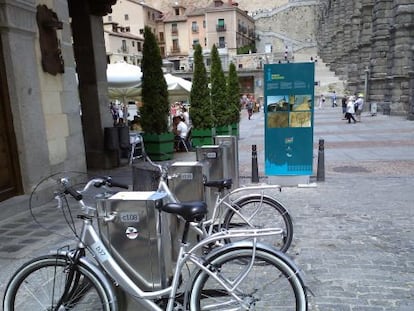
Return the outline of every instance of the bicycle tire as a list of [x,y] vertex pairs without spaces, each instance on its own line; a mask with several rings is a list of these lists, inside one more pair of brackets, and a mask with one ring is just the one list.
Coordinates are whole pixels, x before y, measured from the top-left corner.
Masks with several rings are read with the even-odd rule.
[[[283,231],[279,238],[274,235],[260,238],[259,241],[265,244],[267,244],[285,253],[289,248],[293,239],[293,225],[291,217],[285,207],[277,201],[267,196],[255,195],[251,195],[242,198],[232,203],[232,207],[234,208],[244,216],[255,215],[250,221],[255,228],[281,228]],[[253,228],[249,225],[233,210],[228,208],[224,216],[223,225],[225,229],[240,228]],[[235,240],[225,239],[226,243],[234,242]]]
[[[62,297],[67,279],[69,262],[64,256],[50,255],[37,258],[23,265],[12,277],[7,285],[3,301],[3,311],[9,311],[38,310],[62,310],[55,305]],[[114,310],[109,302],[109,296],[99,279],[91,270],[81,265],[76,265],[74,268],[75,275],[73,283],[69,291],[66,298],[61,307],[65,310],[69,310],[73,311],[80,310],[84,311],[93,310],[112,311]]]
[[[246,277],[235,289],[239,297],[245,305],[239,302],[224,289],[221,284],[205,271],[199,270],[193,280],[189,303],[190,311],[217,310],[244,310],[275,311],[279,310],[288,311],[304,311],[308,310],[306,290],[303,282],[296,269],[286,260],[281,255],[277,255],[273,252],[257,248],[252,268]],[[234,283],[248,266],[252,258],[252,246],[249,247],[239,247],[221,250],[212,258],[206,260],[206,264],[213,273],[228,284]]]

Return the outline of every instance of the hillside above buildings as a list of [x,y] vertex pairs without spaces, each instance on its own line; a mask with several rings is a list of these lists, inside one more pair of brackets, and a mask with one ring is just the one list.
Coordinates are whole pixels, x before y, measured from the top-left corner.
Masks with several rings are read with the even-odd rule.
[[[163,11],[167,10],[176,3],[183,6],[188,7],[205,7],[211,5],[215,0],[145,0],[145,3]],[[244,10],[251,12],[262,9],[268,9],[281,6],[288,3],[290,0],[276,0],[272,1],[264,0],[241,0],[239,1],[229,1],[232,2],[237,2],[239,7]],[[223,2],[230,2],[227,0],[223,0]]]

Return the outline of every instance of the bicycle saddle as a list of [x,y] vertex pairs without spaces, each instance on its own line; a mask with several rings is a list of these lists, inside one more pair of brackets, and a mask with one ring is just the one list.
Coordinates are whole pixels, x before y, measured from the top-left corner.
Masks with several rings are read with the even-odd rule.
[[197,201],[195,202],[170,203],[168,203],[161,207],[161,210],[165,212],[179,215],[189,222],[195,222],[193,221],[199,222],[204,218],[207,213],[207,206],[205,202]]
[[210,181],[206,181],[204,182],[204,186],[209,187],[213,187],[218,188],[219,191],[221,191],[224,189],[230,189],[232,186],[232,180],[231,178],[229,179],[216,180]]

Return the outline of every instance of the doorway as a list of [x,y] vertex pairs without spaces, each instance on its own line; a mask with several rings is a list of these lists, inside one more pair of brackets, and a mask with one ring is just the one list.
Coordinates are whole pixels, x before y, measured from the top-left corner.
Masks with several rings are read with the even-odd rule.
[[22,194],[22,189],[20,172],[16,141],[13,125],[13,119],[11,111],[5,68],[2,45],[0,39],[0,121],[0,202],[17,195]]

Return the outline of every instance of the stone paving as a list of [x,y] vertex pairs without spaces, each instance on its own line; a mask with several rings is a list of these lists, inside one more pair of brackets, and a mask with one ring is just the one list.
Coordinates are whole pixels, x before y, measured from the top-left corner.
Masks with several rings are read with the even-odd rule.
[[[325,182],[316,182],[313,177],[310,184],[299,187],[284,187],[282,191],[272,195],[287,207],[294,220],[294,242],[288,253],[305,273],[306,283],[313,295],[310,295],[310,311],[360,311],[382,311],[387,310],[414,311],[414,190],[414,122],[406,121],[403,117],[378,115],[373,117],[364,114],[361,124],[346,124],[339,108],[325,108],[315,111],[314,146],[315,165],[314,170],[315,176],[317,171],[318,139],[325,139]],[[21,263],[37,255],[46,253],[60,245],[67,243],[67,239],[46,232],[33,223],[28,212],[21,212],[11,217],[2,217],[0,223],[0,295],[2,296],[7,280]],[[256,113],[250,121],[243,112],[240,131],[239,148],[240,184],[251,184],[251,145],[257,144],[260,182],[267,182],[263,169],[263,112]],[[103,173],[112,175],[115,179],[131,183],[131,169],[126,167]],[[176,154],[176,160],[195,160],[195,152]],[[50,222],[65,233],[63,220],[50,218]],[[22,199],[22,204],[27,204],[27,200]]]

